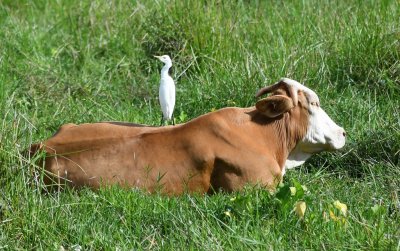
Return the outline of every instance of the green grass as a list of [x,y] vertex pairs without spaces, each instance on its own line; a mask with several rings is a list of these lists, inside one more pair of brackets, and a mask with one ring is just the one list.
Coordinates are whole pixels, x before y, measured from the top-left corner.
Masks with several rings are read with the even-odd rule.
[[[396,1],[108,1],[5,1],[0,3],[0,250],[35,249],[55,250],[61,247],[71,250],[79,246],[86,250],[147,249],[176,250],[288,250],[292,249],[341,250],[349,249],[380,250],[400,250],[400,36],[400,4]],[[285,76],[304,82],[318,93],[323,107],[334,120],[345,128],[349,136],[346,146],[341,152],[319,154],[301,167],[288,172],[277,196],[258,188],[248,188],[237,194],[187,195],[173,198],[114,187],[95,192],[87,189],[76,191],[70,189],[49,194],[41,194],[40,185],[29,169],[29,160],[20,155],[30,144],[48,138],[65,122],[79,123],[112,120],[135,122],[158,125],[160,113],[157,97],[160,62],[152,58],[156,54],[170,54],[174,61],[172,74],[177,80],[177,101],[175,114],[180,123],[215,109],[230,106],[254,106],[254,94],[258,88],[272,83]],[[300,220],[292,210],[299,199],[308,203],[304,219]],[[291,196],[287,190],[298,182],[308,187],[308,191]],[[348,205],[348,214],[345,218],[332,204],[336,199]],[[330,211],[340,218],[335,220],[328,215]]]

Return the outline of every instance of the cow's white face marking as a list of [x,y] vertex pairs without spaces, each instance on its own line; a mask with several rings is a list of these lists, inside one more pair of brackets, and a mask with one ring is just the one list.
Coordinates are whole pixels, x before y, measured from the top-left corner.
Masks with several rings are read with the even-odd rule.
[[305,137],[297,144],[300,150],[306,153],[317,153],[323,151],[337,150],[343,147],[345,143],[345,133],[344,129],[336,124],[326,113],[323,109],[319,107],[319,104],[315,105],[310,103],[309,110],[310,114],[309,119],[309,125]]
[[309,105],[309,123],[306,135],[296,146],[289,155],[286,161],[283,173],[284,174],[286,168],[289,169],[301,165],[310,157],[315,153],[340,149],[345,145],[345,133],[344,129],[336,124],[326,113],[320,106],[319,99],[317,95],[311,90],[294,80],[290,80],[290,84],[294,86],[299,90],[303,91],[307,98]]

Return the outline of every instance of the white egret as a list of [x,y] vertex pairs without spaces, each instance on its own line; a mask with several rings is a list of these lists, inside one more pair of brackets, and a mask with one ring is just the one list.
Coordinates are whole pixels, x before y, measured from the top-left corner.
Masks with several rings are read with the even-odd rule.
[[153,56],[155,57],[165,64],[161,70],[161,75],[159,91],[159,100],[162,112],[161,126],[165,120],[172,120],[173,125],[175,125],[173,114],[175,103],[175,84],[173,78],[167,73],[172,65],[172,61],[168,55],[164,55],[162,56]]

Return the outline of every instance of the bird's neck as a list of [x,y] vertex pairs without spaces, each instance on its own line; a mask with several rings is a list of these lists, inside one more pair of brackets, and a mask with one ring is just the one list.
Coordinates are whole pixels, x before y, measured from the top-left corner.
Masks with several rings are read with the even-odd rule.
[[170,64],[165,64],[161,70],[161,76],[162,78],[168,76],[169,76],[168,72],[171,66]]

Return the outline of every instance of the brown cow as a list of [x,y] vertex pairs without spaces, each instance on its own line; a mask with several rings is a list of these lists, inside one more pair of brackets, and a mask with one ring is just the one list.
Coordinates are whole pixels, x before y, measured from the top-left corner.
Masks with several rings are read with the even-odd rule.
[[320,107],[318,97],[313,91],[293,80],[283,79],[277,83],[262,89],[257,93],[257,97],[267,93],[273,93],[269,97],[259,100],[254,107],[244,108],[226,108],[203,115],[186,123],[167,127],[151,127],[119,122],[106,122],[80,125],[70,124],[63,125],[54,136],[44,142],[32,146],[31,151],[35,152],[39,149],[45,150],[44,168],[51,175],[45,179],[45,183],[68,184],[75,187],[87,186],[97,188],[102,185],[116,184],[131,187],[138,187],[152,192],[158,190],[167,194],[180,194],[186,191],[203,193],[221,189],[225,191],[234,191],[240,189],[246,184],[260,184],[272,189],[281,179],[286,169],[300,165],[314,153],[343,148],[345,141],[345,131],[334,123]]

